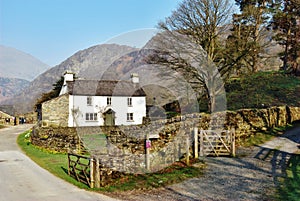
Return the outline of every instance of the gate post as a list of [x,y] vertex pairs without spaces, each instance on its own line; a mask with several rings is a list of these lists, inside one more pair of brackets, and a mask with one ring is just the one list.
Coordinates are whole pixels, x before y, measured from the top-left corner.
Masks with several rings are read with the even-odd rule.
[[96,162],[95,173],[95,186],[96,188],[100,188],[100,179],[101,181],[100,176],[100,165],[99,160],[100,159],[96,158]]
[[198,151],[199,153],[198,144],[198,129],[196,126],[194,129],[194,158],[197,159],[198,159]]
[[203,131],[201,127],[200,134],[200,156],[203,157],[204,155],[204,148],[203,145],[204,147],[203,138]]
[[90,160],[90,188],[94,188],[95,181],[94,168],[94,163],[95,161],[92,157]]
[[231,129],[230,133],[231,143],[231,156],[234,157],[235,157],[235,151],[236,153],[235,146],[235,129]]
[[190,144],[189,141],[189,137],[187,134],[186,139],[186,163],[189,167],[190,162],[189,159],[189,154],[190,156],[189,151]]

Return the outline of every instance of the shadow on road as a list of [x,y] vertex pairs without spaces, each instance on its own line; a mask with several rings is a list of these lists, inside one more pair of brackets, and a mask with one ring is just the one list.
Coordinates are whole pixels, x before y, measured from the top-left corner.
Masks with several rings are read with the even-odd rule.
[[275,185],[278,189],[281,197],[286,198],[287,195],[295,197],[295,196],[300,197],[299,185],[300,181],[299,174],[300,176],[300,154],[293,154],[278,150],[274,149],[265,148],[261,147],[261,150],[256,154],[255,158],[271,163],[272,167],[272,173],[273,181]]

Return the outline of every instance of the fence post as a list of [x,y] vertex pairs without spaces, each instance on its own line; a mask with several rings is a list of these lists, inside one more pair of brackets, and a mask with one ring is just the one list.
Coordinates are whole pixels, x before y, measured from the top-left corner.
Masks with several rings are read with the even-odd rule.
[[189,157],[189,148],[190,147],[189,143],[190,145],[189,141],[189,137],[187,134],[186,139],[186,164],[189,165],[190,164]]
[[95,173],[95,186],[96,188],[100,188],[100,179],[101,181],[100,176],[100,165],[99,160],[100,159],[96,158],[96,162]]
[[194,129],[194,155],[195,159],[198,159],[198,152],[199,154],[198,145],[198,129],[196,126]]
[[90,160],[90,188],[94,188],[95,181],[94,168],[94,161],[95,161],[92,157]]
[[146,170],[150,170],[150,154],[151,142],[149,138],[149,134],[147,132],[146,137],[145,145],[146,151]]
[[234,157],[235,157],[235,151],[236,153],[235,146],[235,130],[233,129],[232,128],[230,132],[231,142],[231,156]]
[[203,131],[201,127],[200,134],[200,157],[203,157],[204,155],[204,148],[203,135]]

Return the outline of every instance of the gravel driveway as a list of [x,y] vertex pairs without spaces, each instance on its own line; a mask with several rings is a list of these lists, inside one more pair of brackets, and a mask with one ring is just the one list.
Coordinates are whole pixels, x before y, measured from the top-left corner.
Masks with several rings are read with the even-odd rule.
[[194,201],[198,200],[205,201],[212,201],[219,200],[230,201],[234,200],[245,201],[253,201],[272,200],[271,197],[274,192],[277,185],[279,185],[279,179],[286,177],[286,166],[292,156],[297,152],[299,153],[300,131],[300,126],[292,130],[285,133],[282,137],[278,137],[260,146],[244,149],[238,149],[238,154],[244,157],[230,158],[216,158],[208,157],[203,159],[208,166],[203,177],[190,179],[179,184],[172,185],[164,188],[144,192],[136,191],[122,193],[114,196],[127,200],[147,201],[151,200],[158,201],[172,200],[177,201]]

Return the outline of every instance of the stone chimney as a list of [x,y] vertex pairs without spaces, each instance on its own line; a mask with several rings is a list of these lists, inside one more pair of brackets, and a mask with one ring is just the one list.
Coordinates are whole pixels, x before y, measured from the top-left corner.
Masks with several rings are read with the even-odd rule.
[[139,83],[139,75],[136,73],[132,73],[131,75],[131,79],[132,83],[137,84]]
[[71,82],[74,81],[74,77],[75,73],[68,71],[67,70],[64,74],[64,82],[59,95],[62,95],[68,92],[67,86],[67,82]]
[[66,71],[64,74],[64,84],[65,86],[66,82],[74,81],[74,73],[69,71]]

